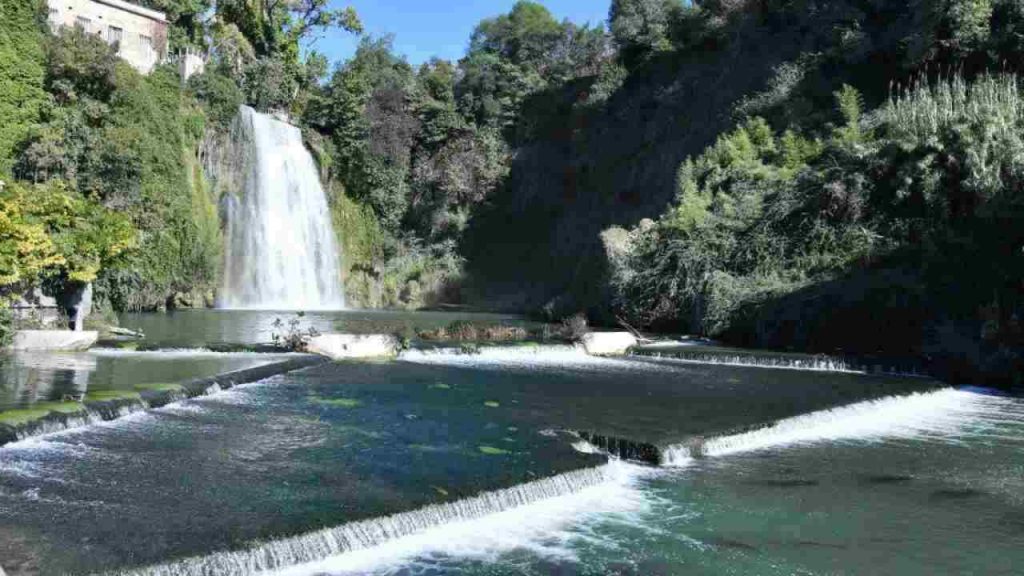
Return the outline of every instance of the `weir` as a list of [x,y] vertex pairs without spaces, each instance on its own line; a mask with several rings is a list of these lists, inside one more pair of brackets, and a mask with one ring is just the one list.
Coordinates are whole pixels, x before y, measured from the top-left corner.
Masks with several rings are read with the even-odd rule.
[[112,573],[121,576],[240,576],[318,561],[341,554],[365,549],[451,523],[469,521],[556,497],[571,495],[613,480],[616,475],[609,464],[598,467],[582,469],[452,502],[428,506],[420,509],[384,517],[358,521],[302,535],[254,545],[246,550],[222,552],[141,569]]
[[772,369],[798,370],[858,374],[874,374],[892,376],[925,378],[929,377],[911,362],[895,363],[891,361],[871,363],[857,358],[836,357],[823,355],[760,353],[755,351],[735,350],[699,345],[693,345],[673,349],[657,348],[635,348],[630,353],[634,355],[659,361],[670,362]]
[[331,221],[331,215],[315,162],[303,144],[301,130],[243,105],[234,121],[229,149],[222,155],[225,166],[212,166],[211,171],[225,193],[222,200],[226,226],[224,279],[219,304],[223,308],[283,310],[336,310],[344,308],[339,249]]
[[991,397],[973,392],[947,388],[935,391],[871,400],[783,419],[775,423],[747,431],[667,446],[661,450],[661,460],[664,466],[685,466],[696,458],[725,456],[776,447],[832,441],[868,441],[882,438],[907,437],[923,434],[950,433],[973,415],[983,413]]
[[[296,568],[295,574],[330,573],[329,567],[376,558],[385,559],[455,538],[475,542],[472,526],[532,523],[536,508],[559,509],[560,521],[571,526],[575,519],[619,505],[608,498],[624,479],[613,472],[623,467],[638,470],[629,477],[674,478],[664,468],[689,466],[695,459],[720,457],[783,446],[836,441],[860,441],[940,432],[947,437],[988,408],[989,397],[951,388],[887,397],[821,409],[843,401],[831,391],[827,403],[789,405],[778,379],[809,382],[798,392],[822,388],[820,375],[715,369],[710,380],[701,379],[707,370],[682,369],[639,359],[597,359],[568,346],[542,347],[486,347],[477,355],[452,350],[406,351],[397,363],[331,363],[299,355],[288,362],[294,368],[319,363],[319,367],[270,386],[250,389],[238,396],[259,396],[244,413],[264,415],[242,423],[231,420],[239,408],[202,407],[202,420],[192,419],[189,403],[160,425],[186,446],[195,422],[213,423],[220,430],[223,470],[252,461],[272,472],[252,479],[271,487],[296,461],[328,479],[339,469],[373,471],[349,478],[339,476],[331,494],[354,490],[346,499],[323,499],[329,521],[253,530],[243,538],[210,540],[223,532],[215,526],[191,545],[159,551],[129,564],[96,564],[93,571],[127,575],[178,575],[247,574]],[[408,487],[409,500],[393,506],[389,487],[368,498],[377,479],[389,480],[395,469],[429,478],[433,469],[472,464],[485,476],[513,461],[529,466],[512,475],[502,472],[470,492],[434,479]],[[126,410],[144,409],[262,379],[279,370],[280,364],[195,381],[171,395],[145,392],[138,403],[125,403]],[[768,378],[769,387],[741,384],[759,391],[748,399],[722,383],[735,402],[727,420],[708,413],[720,400],[704,393],[708,386],[741,372]],[[566,426],[585,411],[595,415],[598,426],[626,412],[628,420],[613,423],[612,433],[582,432],[555,440],[542,424]],[[672,417],[693,421],[689,429],[653,440],[629,441],[629,435],[645,429],[647,420],[666,430]],[[743,428],[749,407],[782,397],[786,410],[756,416],[769,424]],[[486,422],[499,424],[461,447],[446,439],[452,422],[462,422],[465,430],[481,429]],[[591,407],[580,402],[589,395],[641,390],[628,410],[619,399]],[[567,445],[587,454],[605,453],[612,462],[590,469],[603,458],[585,456],[577,463]],[[106,484],[127,486],[124,482],[106,482],[79,497],[107,498]],[[43,497],[79,496],[63,487],[43,488]],[[314,455],[303,461],[293,446],[316,446]],[[478,370],[512,366],[492,381]],[[654,415],[638,400],[651,394],[650,404],[667,409]],[[544,472],[535,467],[546,459],[565,463]],[[844,375],[838,382],[888,380]],[[14,466],[43,462],[15,456],[9,464]],[[17,486],[31,487],[37,476],[18,477]],[[150,441],[139,438],[140,454],[152,453]],[[674,443],[704,429],[710,436]],[[225,473],[210,479],[215,486],[230,482]],[[444,441],[424,440],[440,429]],[[96,467],[103,479],[121,477]],[[449,500],[448,491],[474,496]],[[384,506],[358,505],[377,497]],[[921,382],[894,379],[918,390]],[[92,417],[102,421],[117,414],[113,411]],[[618,459],[641,462],[652,466],[632,466]],[[248,502],[248,494],[240,491],[237,502]],[[110,451],[111,441],[95,444]],[[79,478],[71,477],[69,485],[80,486]],[[108,351],[112,354],[141,354],[127,351]],[[393,405],[398,388],[402,403]],[[156,504],[152,512],[168,512]],[[640,483],[630,490],[642,494]],[[388,391],[377,385],[386,379]],[[401,438],[389,433],[401,428]]]
[[[257,544],[242,550],[224,551],[134,570],[111,573],[121,576],[199,576],[251,574],[317,562],[330,558],[387,544],[393,541],[452,524],[475,520],[546,500],[575,494],[606,483],[623,481],[614,469],[624,465],[614,461],[602,466],[577,470],[460,500],[377,518],[357,521],[305,534]],[[665,447],[659,456],[665,467],[687,466],[697,457],[719,457],[800,443],[846,440],[867,440],[904,435],[909,436],[934,432],[952,433],[974,416],[984,414],[992,397],[953,389],[944,390],[865,402],[788,418],[758,430]],[[628,451],[637,449],[637,459],[648,461],[652,458],[641,444],[631,445],[624,440],[579,433],[578,450],[591,452],[590,441],[608,448]]]
[[313,356],[301,356],[285,361],[236,371],[186,382],[175,388],[159,390],[143,390],[134,395],[104,400],[86,400],[76,409],[65,412],[53,411],[41,418],[17,425],[0,424],[0,446],[36,437],[70,430],[119,419],[141,411],[163,407],[174,402],[209,395],[244,384],[266,379],[281,374],[321,364],[326,360]]

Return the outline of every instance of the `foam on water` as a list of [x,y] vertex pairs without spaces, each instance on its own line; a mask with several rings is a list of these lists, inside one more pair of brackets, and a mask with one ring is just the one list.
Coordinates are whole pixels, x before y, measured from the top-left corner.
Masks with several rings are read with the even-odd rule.
[[576,371],[654,371],[661,372],[672,371],[673,367],[666,365],[659,365],[627,358],[613,358],[588,355],[581,346],[559,345],[538,345],[536,346],[487,346],[473,352],[465,352],[457,348],[445,348],[429,350],[408,350],[401,353],[399,360],[412,363],[434,365],[458,366],[488,369],[504,369],[537,370],[568,369]]
[[858,374],[878,374],[907,377],[928,377],[920,373],[882,366],[870,367],[840,358],[825,356],[799,357],[784,355],[747,354],[716,351],[700,351],[701,345],[689,345],[686,350],[677,350],[673,352],[660,352],[657,347],[648,347],[633,354],[661,363],[712,365],[771,369]]
[[600,467],[578,470],[457,501],[435,505],[390,516],[363,520],[306,534],[254,545],[244,550],[222,552],[117,574],[144,576],[185,576],[240,575],[273,570],[287,570],[287,574],[317,574],[325,572],[364,572],[367,567],[409,558],[433,551],[473,555],[485,555],[513,547],[530,546],[534,536],[551,532],[555,526],[574,521],[584,512],[624,510],[638,505],[643,498],[632,491],[642,468],[615,462]]
[[216,351],[205,348],[172,348],[149,350],[136,350],[112,348],[94,348],[88,352],[93,355],[103,357],[135,357],[159,360],[163,359],[172,360],[188,358],[266,358],[268,361],[284,357],[304,356],[304,354],[279,352],[269,353],[250,351]]
[[364,574],[389,571],[412,563],[428,573],[434,558],[454,557],[493,562],[498,560],[502,554],[515,550],[527,550],[538,556],[566,560],[576,560],[574,540],[585,539],[590,543],[616,547],[615,541],[597,542],[581,528],[592,522],[612,518],[633,524],[640,521],[635,519],[651,509],[650,497],[639,487],[642,480],[656,474],[654,470],[614,460],[604,467],[605,481],[567,495],[557,496],[474,519],[450,523],[366,549],[274,572],[278,576],[296,576]]
[[717,457],[791,445],[835,441],[867,441],[888,438],[915,438],[926,436],[948,439],[979,420],[991,417],[1008,399],[949,388],[930,392],[888,397],[810,413],[781,420],[769,426],[733,435],[711,438],[701,442],[672,445],[662,451],[664,465],[670,466],[686,466],[696,456]]

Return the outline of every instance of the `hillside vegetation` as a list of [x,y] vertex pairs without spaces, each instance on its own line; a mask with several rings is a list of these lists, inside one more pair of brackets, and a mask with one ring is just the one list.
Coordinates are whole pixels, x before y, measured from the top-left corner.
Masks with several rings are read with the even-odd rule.
[[[107,217],[128,219],[131,233],[93,239],[85,269],[94,270],[101,301],[115,309],[150,309],[210,302],[222,267],[216,196],[200,169],[210,142],[227,137],[239,105],[290,114],[319,164],[344,256],[343,282],[354,305],[410,308],[455,303],[562,318],[582,312],[598,324],[698,333],[748,345],[930,357],[954,377],[1020,373],[1022,263],[1019,187],[1021,154],[1020,69],[1024,62],[1024,5],[1014,0],[700,0],[612,0],[606,28],[559,22],[541,3],[525,1],[477,26],[460,61],[431,60],[416,68],[395,53],[389,37],[364,36],[354,56],[330,69],[325,57],[304,47],[313,34],[332,28],[362,34],[357,14],[314,0],[265,4],[236,0],[145,0],[170,15],[172,49],[196,47],[211,54],[206,71],[182,88],[169,67],[143,78],[120,62],[103,42],[68,29],[52,35],[42,21],[41,4],[2,0],[0,14],[0,112],[13,119],[0,128],[0,172],[17,181],[5,195],[8,296],[39,282],[81,282],[76,266],[35,248],[43,234],[54,245],[89,234],[58,235]],[[35,190],[63,196],[91,216],[58,226],[22,205]]]

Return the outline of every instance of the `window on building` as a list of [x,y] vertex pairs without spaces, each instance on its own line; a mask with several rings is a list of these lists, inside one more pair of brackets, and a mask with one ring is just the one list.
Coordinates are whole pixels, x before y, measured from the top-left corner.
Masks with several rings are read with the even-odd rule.
[[75,20],[75,26],[87,31],[89,30],[91,25],[91,21],[89,18],[82,16],[77,16]]
[[148,57],[152,57],[153,53],[153,42],[152,37],[142,34],[140,34],[139,37],[140,44],[142,48],[143,53]]
[[107,40],[112,44],[116,44],[119,46],[123,39],[123,29],[111,25],[108,29]]

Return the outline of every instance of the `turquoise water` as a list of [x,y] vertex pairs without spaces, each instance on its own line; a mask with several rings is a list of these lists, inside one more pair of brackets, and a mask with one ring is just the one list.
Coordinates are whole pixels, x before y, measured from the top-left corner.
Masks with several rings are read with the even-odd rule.
[[[487,349],[477,356],[436,350],[407,352],[398,361],[326,364],[103,424],[23,441],[0,448],[0,564],[8,574],[409,574],[503,575],[508,574],[1011,574],[1024,560],[1024,403],[1021,399],[947,388],[921,378],[897,378],[836,372],[588,357],[576,349],[548,347]],[[648,443],[660,452],[663,466],[618,462],[573,434],[588,431]],[[162,342],[192,346],[179,326],[164,326]],[[193,349],[161,353],[189,365],[204,358]],[[170,318],[153,316],[149,332]],[[123,360],[132,354],[101,352]],[[160,362],[143,353],[139,362]]]
[[[1018,574],[1024,554],[1024,401],[956,393],[929,418],[923,415],[914,426],[901,429],[895,421],[881,425],[887,432],[871,438],[823,439],[701,460],[676,469],[633,468],[625,480],[599,494],[578,496],[535,506],[533,513],[512,515],[456,530],[448,528],[362,555],[347,555],[292,570],[288,574],[586,574],[677,575],[770,574]],[[831,421],[818,430],[819,435],[839,434],[833,426],[857,427],[853,422]],[[479,535],[484,528],[498,533]]]

